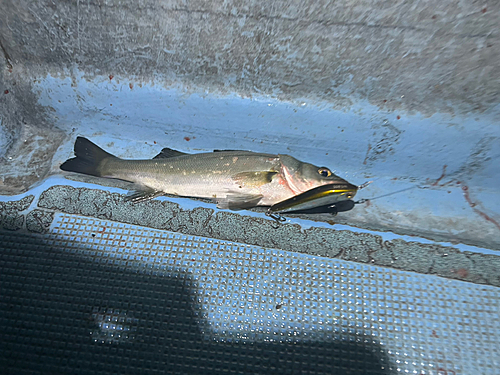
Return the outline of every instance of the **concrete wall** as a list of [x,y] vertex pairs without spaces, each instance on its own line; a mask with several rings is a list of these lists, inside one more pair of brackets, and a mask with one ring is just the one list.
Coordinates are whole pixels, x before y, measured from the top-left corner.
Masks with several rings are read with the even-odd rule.
[[310,1],[165,1],[151,0],[125,1],[113,0],[37,1],[1,0],[2,12],[0,28],[3,46],[13,65],[22,64],[38,73],[55,72],[76,67],[90,77],[109,74],[139,77],[147,81],[159,76],[164,82],[175,81],[223,92],[235,92],[247,95],[259,93],[269,94],[285,100],[305,97],[323,100],[338,108],[348,108],[356,99],[364,99],[382,109],[418,112],[430,115],[439,112],[459,114],[491,112],[499,102],[498,81],[500,74],[500,59],[498,19],[500,5],[495,2],[489,5],[467,1]]
[[17,194],[51,174],[58,173],[58,165],[70,155],[75,135],[85,135],[122,157],[150,157],[166,146],[192,151],[234,147],[269,152],[285,152],[314,163],[329,166],[354,183],[376,179],[363,197],[369,198],[399,192],[339,216],[335,221],[361,227],[500,248],[499,150],[500,90],[499,5],[456,1],[431,2],[287,1],[136,1],[100,0],[50,1],[0,0],[0,40],[3,57],[0,73],[0,158],[0,191],[5,194]]

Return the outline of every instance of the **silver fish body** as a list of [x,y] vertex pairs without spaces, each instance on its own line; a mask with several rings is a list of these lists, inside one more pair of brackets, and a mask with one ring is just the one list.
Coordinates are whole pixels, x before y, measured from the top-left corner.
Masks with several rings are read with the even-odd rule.
[[118,158],[106,152],[85,138],[78,137],[75,143],[75,158],[70,159],[61,165],[62,170],[133,182],[135,192],[129,196],[129,200],[138,201],[165,194],[212,199],[222,208],[246,208],[254,206],[270,206],[316,187],[328,184],[348,183],[332,173],[329,169],[302,162],[288,155],[280,155],[257,153],[246,151],[224,151],[194,154],[187,154],[166,148],[152,160],[126,160]]

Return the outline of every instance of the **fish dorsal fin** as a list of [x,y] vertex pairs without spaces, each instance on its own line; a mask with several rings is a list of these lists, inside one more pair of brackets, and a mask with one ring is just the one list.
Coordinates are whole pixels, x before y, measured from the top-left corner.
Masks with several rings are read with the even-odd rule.
[[251,151],[241,150],[232,150],[226,149],[222,150],[220,149],[216,149],[212,151],[215,152],[249,152]]
[[153,158],[154,159],[167,158],[180,157],[178,156],[190,155],[187,153],[181,152],[173,149],[167,148],[163,148],[160,153]]
[[273,177],[278,172],[272,171],[253,171],[249,172],[241,172],[231,177],[236,182],[241,186],[248,187],[258,187],[271,182]]

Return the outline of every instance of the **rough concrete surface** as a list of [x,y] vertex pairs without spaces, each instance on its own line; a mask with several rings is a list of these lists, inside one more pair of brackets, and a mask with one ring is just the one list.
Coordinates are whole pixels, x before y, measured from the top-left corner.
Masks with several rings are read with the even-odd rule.
[[54,218],[54,214],[55,213],[37,209],[34,209],[27,214],[26,219],[26,229],[31,232],[38,233],[46,233],[48,230]]
[[64,139],[66,135],[54,125],[53,113],[47,108],[37,103],[37,98],[32,89],[32,81],[29,72],[21,68],[12,73],[8,71],[12,69],[0,69],[0,192],[4,194],[14,194],[28,190],[30,186],[46,177],[49,172],[53,155]]
[[411,271],[431,274],[478,283],[500,286],[500,276],[497,271],[500,264],[500,256],[469,253],[438,245],[408,242],[401,240],[383,241],[380,236],[367,233],[356,233],[345,230],[340,231],[326,228],[316,228],[304,229],[297,225],[283,225],[275,228],[273,221],[240,215],[228,212],[219,212],[214,215],[214,211],[206,208],[196,208],[192,210],[182,210],[177,203],[155,200],[138,204],[126,203],[123,195],[99,190],[66,186],[55,186],[48,189],[41,194],[38,204],[39,209],[59,211],[67,213],[94,217],[178,232],[192,235],[203,236],[226,240],[326,257],[337,257],[341,259],[390,267]]
[[25,216],[23,212],[30,206],[34,199],[34,195],[30,195],[19,200],[17,201],[0,202],[0,228],[8,230],[18,230],[23,228],[25,220]]

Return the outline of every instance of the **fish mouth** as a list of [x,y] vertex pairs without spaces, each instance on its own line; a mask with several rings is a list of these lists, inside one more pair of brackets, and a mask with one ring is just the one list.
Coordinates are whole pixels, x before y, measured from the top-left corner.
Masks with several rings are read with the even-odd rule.
[[[318,186],[315,184],[307,183],[307,180],[301,181],[298,179],[294,179],[288,168],[282,164],[282,174],[287,182],[288,186],[295,196],[296,195],[301,194],[307,192],[317,189],[323,188],[326,192],[330,189],[327,186],[331,188],[332,186],[336,185],[340,188],[341,185],[344,185],[347,190],[352,190],[357,191],[358,187],[339,177],[338,180],[329,181],[323,185]],[[302,185],[307,185],[304,187],[298,187],[298,182]]]

